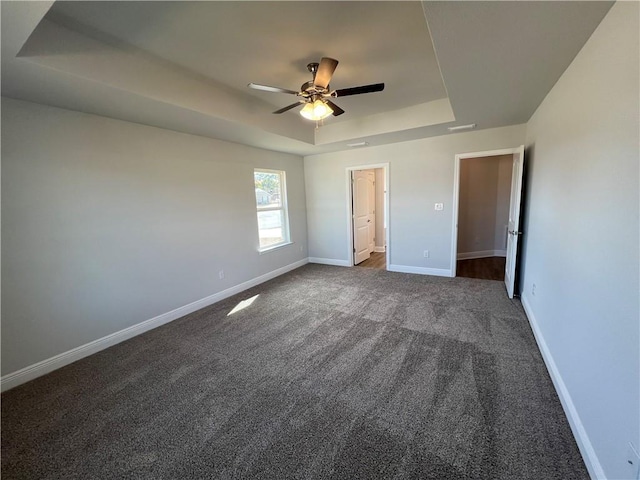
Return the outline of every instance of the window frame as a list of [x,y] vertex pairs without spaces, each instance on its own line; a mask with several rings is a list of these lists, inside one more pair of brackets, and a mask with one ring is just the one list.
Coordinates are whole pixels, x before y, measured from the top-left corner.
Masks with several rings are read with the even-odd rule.
[[[254,168],[253,174],[254,182],[254,198],[256,210],[256,219],[258,230],[258,250],[261,254],[284,246],[292,244],[290,234],[290,227],[288,207],[286,176],[286,171],[266,168]],[[278,174],[280,183],[280,206],[274,207],[270,206],[264,207],[260,206],[255,195],[255,179],[256,173]],[[265,246],[261,246],[260,233],[260,225],[258,217],[261,212],[268,212],[271,211],[281,211],[282,225],[282,233],[283,241]]]

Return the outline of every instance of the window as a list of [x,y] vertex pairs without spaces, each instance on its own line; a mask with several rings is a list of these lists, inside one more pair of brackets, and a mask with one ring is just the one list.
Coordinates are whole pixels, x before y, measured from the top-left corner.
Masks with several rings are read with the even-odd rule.
[[289,231],[286,195],[285,171],[255,169],[254,176],[258,226],[259,232],[259,247],[261,251],[289,243]]

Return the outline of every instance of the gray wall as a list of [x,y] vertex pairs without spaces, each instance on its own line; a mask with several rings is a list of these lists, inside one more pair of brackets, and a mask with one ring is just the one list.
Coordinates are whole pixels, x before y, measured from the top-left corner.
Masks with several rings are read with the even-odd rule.
[[[221,291],[307,257],[305,198],[302,158],[100,117],[2,98],[2,374],[7,374]],[[287,170],[292,245],[259,255],[253,179],[253,167]],[[218,279],[219,269],[224,269],[225,279]]]
[[[390,214],[388,219],[390,242],[390,263],[408,267],[450,270],[453,216],[452,210],[455,154],[516,147],[524,143],[525,125],[507,127],[449,135],[381,146],[305,157],[305,170],[309,243],[309,256],[331,260],[348,261],[349,248],[346,167],[389,163],[390,201]],[[438,202],[444,203],[444,211],[435,211],[433,205]],[[423,250],[430,250],[430,258],[423,258]]]
[[506,247],[506,228],[508,221],[510,195],[512,160],[512,155],[462,159],[460,163],[460,178],[458,228],[458,253],[492,252],[496,250],[504,251]]
[[527,125],[527,148],[529,177],[525,226],[523,301],[561,380],[566,394],[575,410],[575,419],[582,426],[607,479],[634,479],[625,458],[628,441],[640,447],[639,294],[639,103],[639,4],[635,2],[616,3],[579,54],[546,98]]

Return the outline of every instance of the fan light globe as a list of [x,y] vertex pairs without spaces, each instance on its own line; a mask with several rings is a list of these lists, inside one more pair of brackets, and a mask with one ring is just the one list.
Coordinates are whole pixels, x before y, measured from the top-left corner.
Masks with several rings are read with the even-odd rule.
[[317,121],[325,119],[333,113],[333,111],[326,103],[319,99],[318,99],[311,103],[307,103],[304,107],[300,112],[303,117],[310,120]]

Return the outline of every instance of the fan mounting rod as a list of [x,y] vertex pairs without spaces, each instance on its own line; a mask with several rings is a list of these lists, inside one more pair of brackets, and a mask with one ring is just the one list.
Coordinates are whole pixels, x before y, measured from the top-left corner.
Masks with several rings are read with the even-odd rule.
[[307,69],[312,75],[312,80],[304,83],[301,87],[301,93],[305,98],[309,98],[309,96],[314,96],[318,94],[327,94],[329,89],[320,87],[315,84],[316,76],[320,64],[316,62],[312,62],[307,65]]
[[310,73],[312,73],[313,77],[313,80],[315,80],[315,77],[319,67],[319,63],[312,62],[307,65],[307,67]]

